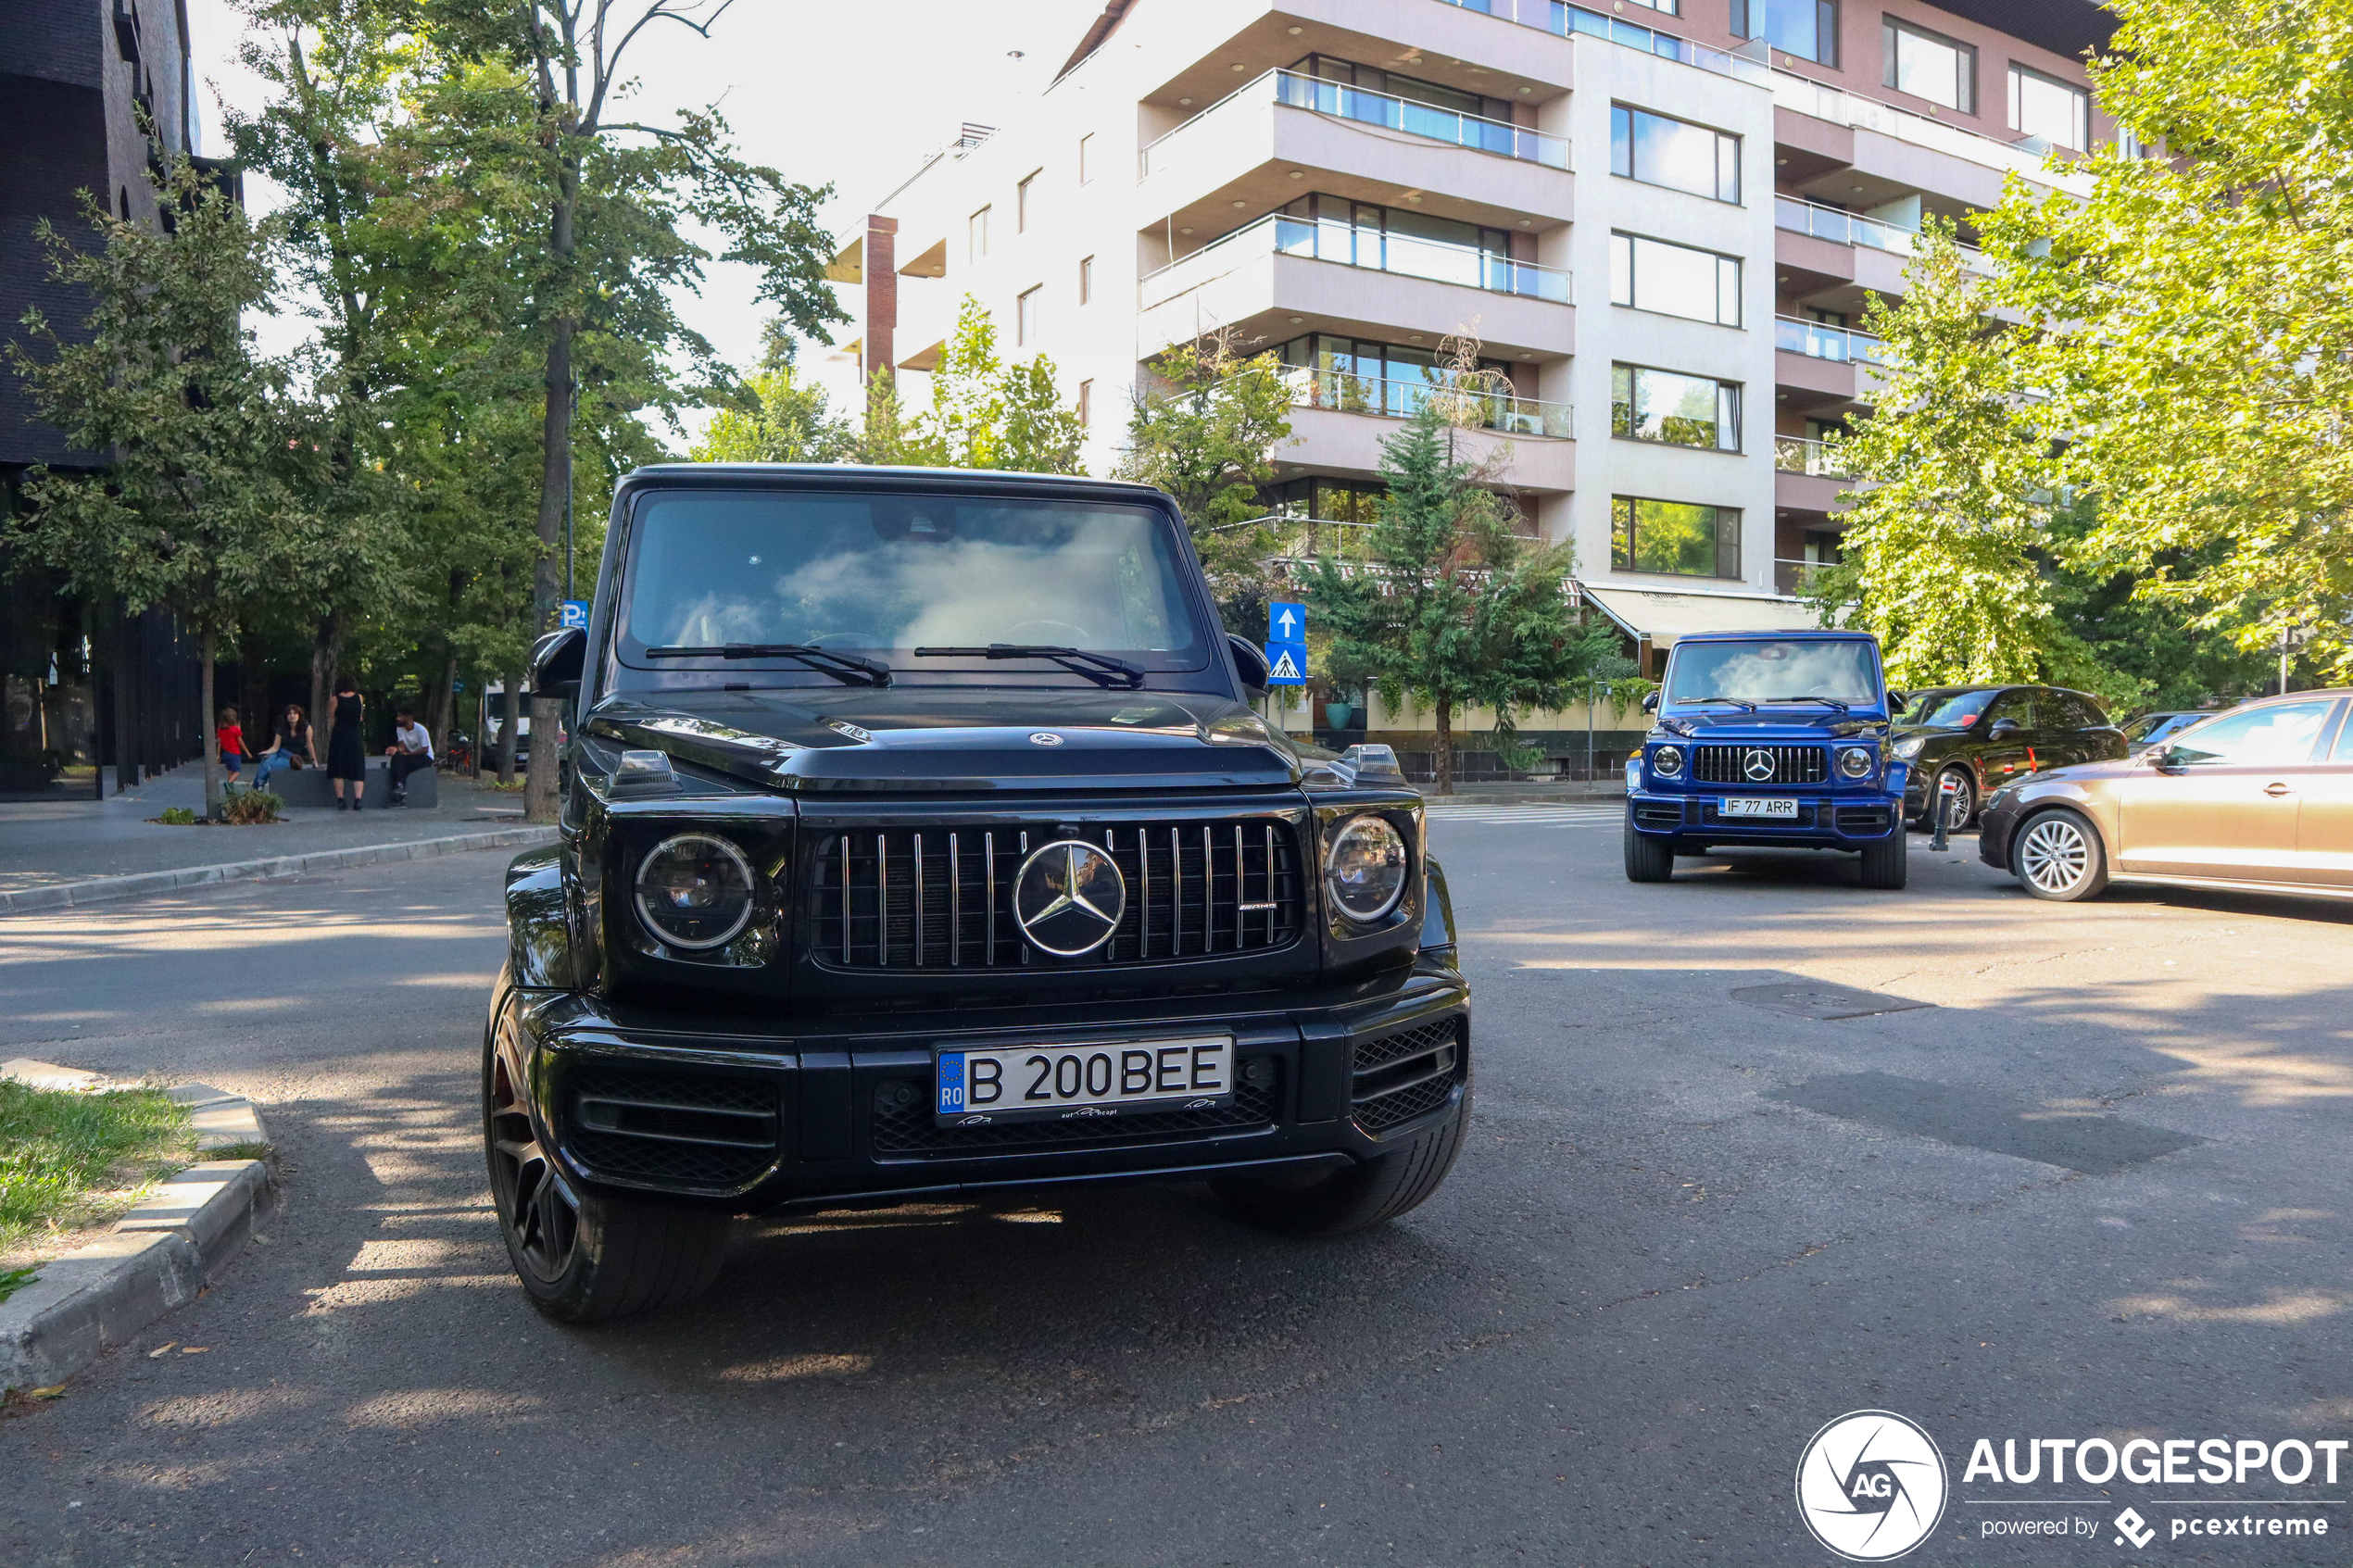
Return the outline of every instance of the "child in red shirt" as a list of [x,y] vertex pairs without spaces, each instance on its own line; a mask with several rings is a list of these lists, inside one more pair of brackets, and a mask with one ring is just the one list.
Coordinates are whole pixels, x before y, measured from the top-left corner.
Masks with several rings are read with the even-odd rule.
[[225,707],[220,710],[216,734],[221,762],[232,781],[239,777],[245,748],[236,709],[233,707]]

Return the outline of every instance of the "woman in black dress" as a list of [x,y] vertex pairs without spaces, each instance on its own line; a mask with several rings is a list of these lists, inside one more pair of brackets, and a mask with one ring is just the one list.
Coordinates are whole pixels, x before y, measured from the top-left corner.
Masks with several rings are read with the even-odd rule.
[[[332,728],[329,742],[327,770],[335,795],[338,810],[361,809],[365,779],[365,754],[361,734],[363,702],[351,677],[344,675],[336,681],[332,709]],[[345,786],[347,780],[351,784],[350,797],[346,802]]]

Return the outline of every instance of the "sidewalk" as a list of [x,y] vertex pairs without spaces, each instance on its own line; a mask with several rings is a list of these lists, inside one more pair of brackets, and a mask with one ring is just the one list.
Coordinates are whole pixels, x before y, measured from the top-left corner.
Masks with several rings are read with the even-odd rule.
[[202,809],[202,765],[189,763],[104,801],[0,803],[0,894],[59,884],[385,844],[402,843],[523,825],[521,796],[481,788],[461,775],[443,774],[439,782],[443,804],[434,809],[382,808],[373,798],[358,813],[318,809],[289,809],[281,823],[258,826],[166,826],[148,821],[170,806]]
[[1621,777],[1591,782],[1458,783],[1452,797],[1441,797],[1431,793],[1432,786],[1426,781],[1416,784],[1428,802],[1448,801],[1486,805],[1529,804],[1604,803],[1622,800],[1626,793]]

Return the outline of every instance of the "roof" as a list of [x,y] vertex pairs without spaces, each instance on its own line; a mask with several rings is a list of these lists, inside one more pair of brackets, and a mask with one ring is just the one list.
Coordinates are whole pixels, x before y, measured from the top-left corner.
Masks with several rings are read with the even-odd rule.
[[674,463],[641,466],[623,478],[626,483],[655,479],[698,479],[792,477],[854,481],[862,485],[880,479],[934,483],[946,481],[973,485],[1031,488],[1042,483],[1093,491],[1158,495],[1162,493],[1151,486],[1123,481],[1024,471],[847,464],[788,463]]
[[1094,53],[1125,19],[1135,0],[1108,0],[1103,10],[1093,22],[1073,53],[1057,72],[1053,81],[1058,82]]
[[1786,599],[1718,594],[1682,593],[1580,584],[1582,595],[1629,634],[1663,648],[1686,636],[1766,633],[1776,634],[1812,633],[1831,637],[1853,637],[1863,633],[1821,629],[1816,611],[1808,605]]

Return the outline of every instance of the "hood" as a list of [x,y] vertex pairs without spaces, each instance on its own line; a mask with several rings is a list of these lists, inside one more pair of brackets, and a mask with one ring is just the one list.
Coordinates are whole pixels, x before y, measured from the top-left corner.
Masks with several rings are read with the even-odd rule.
[[585,733],[625,746],[652,749],[760,784],[796,791],[979,792],[1023,789],[1259,788],[1298,784],[1302,765],[1288,741],[1242,704],[1211,694],[1103,690],[1095,692],[843,687],[836,689],[619,694],[599,703],[583,723]]

